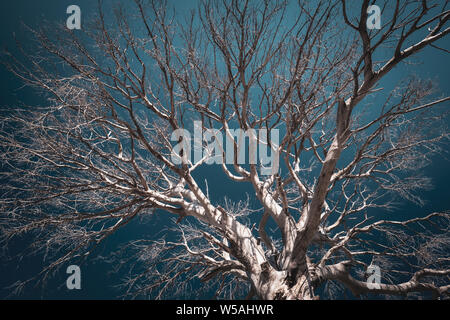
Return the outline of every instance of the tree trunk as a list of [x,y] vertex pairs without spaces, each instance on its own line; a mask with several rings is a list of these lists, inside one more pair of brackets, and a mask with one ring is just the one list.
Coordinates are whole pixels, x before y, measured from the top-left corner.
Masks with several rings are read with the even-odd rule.
[[306,272],[298,272],[295,277],[294,281],[291,279],[286,271],[278,271],[276,270],[266,262],[261,267],[261,272],[256,276],[251,277],[256,292],[259,298],[266,300],[311,300],[316,299],[313,292],[312,287],[310,287],[309,274]]

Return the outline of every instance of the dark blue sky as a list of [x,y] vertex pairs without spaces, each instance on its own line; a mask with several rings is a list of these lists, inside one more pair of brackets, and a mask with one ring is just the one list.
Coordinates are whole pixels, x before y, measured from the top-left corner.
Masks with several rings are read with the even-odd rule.
[[[22,21],[34,27],[38,26],[45,20],[65,24],[67,16],[66,11],[67,6],[71,4],[78,4],[82,11],[82,22],[92,14],[96,6],[96,1],[88,0],[81,1],[69,0],[51,0],[41,1],[15,0],[15,1],[0,1],[0,12],[2,24],[0,29],[1,49],[6,47],[14,52],[14,42],[12,34],[15,33],[20,42],[28,43],[29,35],[20,26]],[[111,288],[111,284],[115,286],[122,275],[118,274],[109,275],[110,268],[105,263],[88,263],[82,270],[82,291],[68,291],[64,285],[67,276],[63,270],[54,277],[45,289],[35,288],[28,288],[23,294],[9,298],[29,298],[38,299],[42,298],[63,299],[79,298],[88,299],[104,299],[116,297],[119,292]],[[450,173],[448,155],[434,157],[432,165],[427,168],[425,173],[432,178],[434,186],[432,190],[422,192],[423,198],[427,200],[425,206],[420,207],[407,203],[402,204],[395,213],[397,219],[424,215],[431,212],[450,208]],[[446,95],[450,95],[450,72],[448,55],[433,48],[427,48],[415,57],[415,61],[422,61],[422,64],[404,65],[397,67],[389,78],[383,84],[387,86],[392,85],[412,72],[423,78],[429,78],[438,81],[441,92]],[[5,287],[20,279],[23,280],[37,273],[42,265],[42,257],[25,258],[20,263],[16,260],[10,261],[2,260],[0,266],[0,298],[6,298],[11,291]],[[24,101],[28,103],[39,103],[39,97],[29,90],[20,89],[20,82],[11,75],[4,68],[0,68],[0,108],[4,110],[20,101]],[[252,192],[252,189],[244,185],[237,186],[214,176],[216,171],[211,168],[207,168],[201,173],[208,178],[212,178],[208,188],[213,197],[213,202],[222,200],[224,193],[231,199],[240,200],[245,192]],[[167,219],[161,218],[157,226],[142,225],[137,220],[121,230],[108,241],[104,253],[118,244],[130,239],[152,235],[167,224]],[[187,9],[187,1],[172,1],[181,13]],[[25,242],[15,242],[12,251],[18,250],[24,245]],[[438,44],[450,49],[449,36],[446,40],[446,44],[442,41]]]

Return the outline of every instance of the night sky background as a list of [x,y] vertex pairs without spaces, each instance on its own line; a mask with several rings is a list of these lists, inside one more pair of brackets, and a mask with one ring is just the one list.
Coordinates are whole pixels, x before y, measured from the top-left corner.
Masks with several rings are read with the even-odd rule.
[[[113,299],[120,296],[121,290],[115,287],[125,274],[111,272],[111,266],[101,261],[89,261],[81,266],[82,290],[68,290],[64,284],[68,276],[65,272],[65,267],[55,274],[45,287],[29,287],[20,295],[10,295],[11,291],[8,286],[19,280],[24,280],[37,274],[43,266],[42,257],[24,257],[20,260],[7,258],[21,252],[32,239],[20,239],[13,242],[6,253],[0,256],[0,299]],[[65,24],[67,19],[66,8],[73,3],[79,5],[82,13],[82,25],[96,9],[97,1],[53,0],[38,1],[17,0],[13,1],[0,1],[0,46],[2,50],[6,48],[14,54],[15,50],[14,32],[19,42],[28,43],[30,36],[21,25],[22,21],[34,28],[46,20],[55,23]],[[433,189],[421,192],[426,202],[424,206],[420,207],[405,201],[394,212],[396,220],[405,219],[415,216],[423,216],[429,213],[450,208],[450,164],[448,154],[434,157],[432,165],[427,167],[425,174],[433,179]],[[385,87],[392,86],[408,74],[415,74],[422,78],[431,79],[438,82],[441,93],[447,96],[450,94],[450,80],[449,55],[433,48],[427,48],[415,56],[414,60],[424,62],[420,64],[408,65],[403,64],[395,69],[384,83]],[[165,215],[158,214],[150,223],[143,223],[137,220],[124,227],[106,241],[96,254],[107,256],[110,250],[117,249],[118,245],[133,239],[154,237],[172,223]],[[8,112],[8,108],[22,102],[30,105],[42,103],[42,99],[30,89],[21,87],[21,82],[1,66],[0,71],[0,113]],[[203,169],[201,173],[209,182],[209,192],[212,196],[212,203],[222,200],[225,193],[232,200],[244,199],[246,193],[254,194],[252,187],[245,184],[235,184],[224,178],[218,177],[216,171],[212,167]],[[178,12],[183,12],[190,6],[195,5],[195,1],[171,1]],[[436,44],[445,48],[450,49],[450,36]],[[200,297],[205,299],[213,297],[205,295]],[[106,4],[114,1],[105,1]]]

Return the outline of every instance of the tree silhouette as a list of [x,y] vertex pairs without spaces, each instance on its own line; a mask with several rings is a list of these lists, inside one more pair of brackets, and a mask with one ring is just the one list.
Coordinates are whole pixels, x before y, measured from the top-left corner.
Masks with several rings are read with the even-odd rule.
[[[382,80],[398,65],[429,45],[447,55],[448,51],[434,43],[450,34],[448,1],[386,1],[381,4],[381,29],[368,29],[366,22],[370,17],[369,0],[359,2],[337,1],[204,1],[193,11],[177,15],[166,2],[137,0],[132,4],[116,7],[113,24],[100,5],[96,22],[80,31],[61,29],[28,29],[39,44],[32,52],[22,49],[23,59],[8,53],[4,56],[8,69],[47,99],[45,105],[15,108],[1,118],[1,237],[4,247],[16,236],[33,235],[35,252],[45,252],[54,257],[39,276],[45,279],[51,271],[76,257],[87,257],[106,238],[134,219],[158,213],[175,216],[178,239],[135,240],[122,248],[120,258],[141,265],[141,271],[126,280],[129,295],[150,294],[158,299],[176,293],[186,294],[187,282],[198,278],[215,290],[217,297],[240,297],[268,299],[312,299],[330,297],[347,287],[356,296],[368,293],[403,295],[419,293],[444,298],[449,293],[449,212],[434,212],[408,220],[393,220],[394,194],[420,204],[420,190],[429,186],[430,181],[419,173],[448,137],[443,109],[435,109],[450,98],[437,94],[432,82],[411,76],[394,86]],[[194,174],[209,165],[235,183],[251,186],[255,192],[248,201],[214,203]],[[193,160],[186,148],[174,152],[175,143],[191,142],[185,137],[171,138],[176,130],[194,131],[194,120],[204,130],[232,139],[232,163],[208,164],[213,156],[225,159],[230,149],[212,152],[206,147],[210,141],[199,141],[203,157]],[[267,135],[250,136],[279,156],[279,167],[268,174],[261,174],[262,164],[238,162],[239,144],[233,139],[236,128],[248,133],[255,129]],[[367,268],[379,265],[382,283],[367,282]],[[279,142],[271,138],[274,131],[279,132]],[[17,284],[21,289],[28,281]]]

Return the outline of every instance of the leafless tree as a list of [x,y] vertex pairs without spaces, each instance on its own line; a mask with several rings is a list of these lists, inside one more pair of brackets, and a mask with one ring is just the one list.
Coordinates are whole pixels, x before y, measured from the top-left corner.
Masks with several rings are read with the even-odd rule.
[[[430,186],[430,181],[419,173],[448,137],[443,109],[436,109],[450,98],[437,92],[432,82],[409,76],[392,88],[386,78],[421,49],[430,46],[442,55],[449,53],[436,42],[450,34],[448,1],[376,1],[382,10],[382,28],[370,30],[367,25],[369,1],[236,1],[204,1],[192,12],[182,15],[163,2],[137,0],[131,5],[115,7],[113,19],[100,7],[96,22],[82,31],[30,29],[38,45],[31,51],[21,47],[24,58],[6,54],[7,67],[28,85],[40,91],[48,102],[43,106],[22,106],[1,117],[1,231],[3,247],[17,235],[33,235],[35,249],[54,257],[40,275],[44,276],[75,257],[86,257],[106,238],[135,218],[167,213],[175,215],[178,240],[163,235],[158,239],[133,241],[122,248],[132,263],[141,266],[140,272],[127,278],[127,294],[151,293],[158,298],[185,290],[191,280],[199,279],[219,297],[240,297],[268,299],[318,299],[320,288],[335,290],[349,289],[356,296],[367,294],[405,295],[418,293],[438,298],[449,294],[449,212],[435,212],[405,221],[394,218],[395,194],[421,204],[419,191]],[[201,121],[203,129],[216,128],[229,137],[233,128],[280,130],[282,138],[278,144],[266,142],[280,152],[280,169],[269,176],[260,174],[260,164],[239,164],[235,155],[233,164],[213,165],[230,180],[253,187],[258,208],[249,201],[213,203],[207,189],[193,176],[206,165],[208,155],[197,161],[174,162],[171,156],[174,143],[169,137],[176,129],[192,130],[193,120]],[[382,283],[378,285],[366,281],[369,264],[381,267]]]

